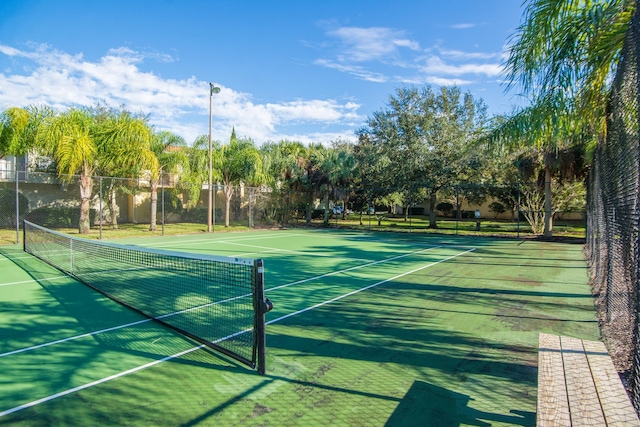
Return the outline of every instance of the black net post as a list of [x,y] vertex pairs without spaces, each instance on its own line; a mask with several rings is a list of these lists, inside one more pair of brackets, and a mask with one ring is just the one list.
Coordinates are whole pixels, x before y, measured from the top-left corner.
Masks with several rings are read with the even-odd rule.
[[254,293],[254,331],[255,343],[254,348],[257,354],[257,370],[260,375],[266,374],[266,329],[265,314],[272,309],[272,305],[270,301],[264,297],[264,264],[262,259],[256,259],[254,263],[254,272],[256,279],[254,283],[255,288]]

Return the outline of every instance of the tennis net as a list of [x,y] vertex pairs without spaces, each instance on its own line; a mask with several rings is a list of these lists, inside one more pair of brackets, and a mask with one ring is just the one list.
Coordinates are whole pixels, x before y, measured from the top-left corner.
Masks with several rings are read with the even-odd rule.
[[271,307],[271,303],[264,297],[263,262],[259,259],[234,258],[177,252],[89,240],[70,236],[24,221],[24,250],[112,299],[164,324],[257,370],[263,375],[265,371],[265,314]]

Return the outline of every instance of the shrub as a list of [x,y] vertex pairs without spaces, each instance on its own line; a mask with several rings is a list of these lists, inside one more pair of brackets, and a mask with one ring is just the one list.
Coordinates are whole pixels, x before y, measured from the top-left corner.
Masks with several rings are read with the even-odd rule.
[[495,201],[489,205],[489,210],[494,213],[494,220],[500,214],[505,212],[506,210],[503,204],[499,202]]
[[[12,228],[16,226],[15,216],[16,208],[16,194],[14,189],[0,189],[0,227],[7,227]],[[24,217],[28,210],[28,200],[22,193],[18,193],[18,204],[20,216],[21,216],[20,220]]]
[[[75,228],[79,226],[80,211],[79,207],[42,207],[29,212],[25,217],[25,219],[39,225],[50,228]],[[93,213],[92,217],[96,216],[94,211]]]
[[447,217],[453,210],[454,208],[452,204],[448,202],[442,202],[437,205],[436,204],[436,209],[441,212],[442,212],[443,216]]

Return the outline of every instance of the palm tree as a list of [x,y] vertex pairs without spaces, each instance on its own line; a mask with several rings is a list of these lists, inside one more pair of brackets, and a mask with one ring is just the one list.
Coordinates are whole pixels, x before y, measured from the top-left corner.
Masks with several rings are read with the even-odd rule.
[[[153,193],[153,180],[157,181],[159,166],[158,160],[152,149],[153,133],[145,118],[140,116],[134,115],[125,110],[110,111],[104,119],[96,122],[95,141],[98,153],[97,163],[101,172],[109,176],[137,178],[144,174],[150,174]],[[112,183],[109,193],[112,228],[117,229],[116,190]]]
[[93,117],[85,110],[73,108],[63,113],[44,119],[38,134],[38,139],[45,152],[52,155],[56,163],[58,174],[63,180],[70,182],[75,174],[80,174],[80,183],[79,181],[81,203],[80,208],[79,233],[84,234],[90,233],[90,205],[93,183],[93,175],[97,165],[97,149],[95,141],[95,131]]
[[[319,143],[311,143],[306,149],[304,153],[304,168],[305,170],[303,178],[307,194],[307,206],[306,225],[309,226],[311,218],[310,208],[312,204],[312,197],[322,190],[326,184],[327,179],[324,173],[323,173],[321,164],[323,160],[326,147]],[[325,210],[325,218],[327,214]]]
[[324,190],[324,202],[325,214],[324,223],[328,225],[329,217],[329,195],[338,185],[346,186],[346,183],[352,172],[355,166],[355,159],[348,150],[346,146],[336,147],[315,150],[318,161],[318,169],[321,176],[321,190]]
[[301,142],[284,140],[277,143],[267,143],[262,146],[261,151],[265,154],[264,169],[269,171],[271,182],[274,188],[283,198],[284,211],[282,215],[282,221],[283,225],[287,224],[289,220],[289,213],[291,209],[291,191],[302,190],[304,186],[303,182],[305,158],[304,160],[305,147]]
[[39,127],[45,118],[54,116],[56,114],[55,110],[47,106],[38,106],[32,105],[25,108],[15,107],[8,108],[0,114],[0,158],[5,155],[10,155],[19,156],[28,154],[32,150],[37,149],[37,134]]
[[[186,148],[187,160],[187,164],[185,169],[181,174],[181,187],[187,191],[186,206],[188,210],[197,206],[200,200],[202,190],[204,183],[208,181],[209,155],[208,156],[209,137],[206,133],[198,136],[191,145]],[[220,146],[217,141],[212,141],[212,146],[214,154],[218,150]]]
[[[532,103],[495,127],[483,140],[492,143],[499,143],[508,149],[532,147],[550,154],[559,149],[571,148],[578,144],[585,146],[587,150],[606,134],[606,107],[612,73],[620,57],[623,43],[635,9],[635,0],[564,0],[531,0],[526,8],[524,21],[517,31],[506,62],[508,89],[521,85],[524,95],[532,96]],[[551,190],[551,165],[545,163],[545,221],[544,234],[549,237],[552,233]]]
[[155,231],[157,223],[157,190],[160,179],[163,173],[175,173],[184,170],[188,167],[188,158],[185,151],[186,144],[183,138],[168,131],[161,131],[154,134],[152,139],[150,148],[157,161],[159,167],[155,171],[151,173],[150,185],[151,189],[151,210],[150,231]]
[[231,137],[228,145],[224,145],[214,152],[213,166],[215,174],[222,180],[225,197],[225,227],[229,227],[230,223],[230,204],[234,191],[234,186],[239,185],[242,183],[250,185],[259,183],[264,181],[265,177],[262,165],[262,157],[260,152],[252,141],[248,139],[237,139],[234,130]]

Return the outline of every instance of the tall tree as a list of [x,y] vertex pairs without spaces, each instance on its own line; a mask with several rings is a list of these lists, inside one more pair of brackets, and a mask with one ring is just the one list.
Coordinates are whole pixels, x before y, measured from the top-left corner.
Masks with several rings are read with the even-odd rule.
[[[635,0],[530,0],[527,5],[523,23],[514,35],[506,64],[508,88],[521,87],[524,94],[532,98],[531,105],[517,112],[505,122],[501,121],[484,140],[493,143],[500,143],[510,148],[527,146],[550,153],[560,149],[574,148],[576,144],[583,146],[588,152],[606,133],[606,101],[613,70],[619,59],[624,39],[629,27],[635,8]],[[545,165],[545,219],[544,234],[548,236],[552,235],[552,202],[551,198],[552,172],[551,165]]]
[[255,185],[264,181],[264,173],[262,165],[262,156],[254,142],[248,139],[239,139],[235,137],[235,130],[233,132],[228,145],[224,145],[214,152],[213,168],[216,174],[222,182],[224,187],[223,189],[225,196],[225,227],[229,227],[230,223],[230,211],[231,199],[234,193],[234,188],[242,183],[248,185]]
[[[137,178],[147,174],[150,178],[153,198],[153,180],[158,174],[159,168],[158,161],[152,149],[153,132],[145,117],[131,113],[123,108],[118,110],[109,110],[106,115],[94,115],[96,122],[95,141],[97,148],[97,164],[101,173],[107,176]],[[109,194],[112,227],[117,229],[116,186],[111,183]]]
[[329,197],[333,191],[334,194],[340,187],[344,198],[347,193],[345,190],[356,166],[355,161],[350,145],[340,141],[334,141],[331,147],[316,150],[317,164],[317,172],[321,180],[321,190],[324,195],[324,208],[325,212],[324,219],[325,224],[328,224],[329,218]]
[[[186,148],[187,162],[185,169],[181,173],[181,187],[187,190],[188,196],[186,205],[188,210],[198,205],[204,183],[208,183],[209,154],[208,156],[209,136],[205,134],[198,136],[191,145]],[[220,144],[216,141],[212,141],[212,149],[214,153],[219,150]]]
[[420,89],[415,87],[397,89],[395,96],[391,96],[386,108],[377,112],[368,120],[365,128],[359,130],[360,144],[365,142],[371,146],[367,151],[380,153],[377,161],[382,163],[376,168],[379,174],[377,178],[378,184],[408,194],[415,193],[411,188],[419,183],[428,188],[431,209],[430,224],[432,228],[436,227],[436,217],[437,193],[443,186],[454,185],[462,173],[473,168],[473,157],[467,151],[468,144],[478,136],[486,121],[486,108],[482,100],[477,100],[469,93],[463,94],[458,87],[444,87],[435,93],[428,85]]
[[157,211],[158,187],[164,173],[176,174],[188,168],[188,159],[186,151],[186,144],[183,138],[168,131],[155,132],[151,140],[150,149],[157,162],[158,166],[155,170],[152,170],[150,176],[151,198],[151,210],[150,231],[155,231],[157,226]]
[[90,232],[90,205],[93,183],[93,176],[97,163],[97,147],[95,141],[95,130],[93,118],[86,110],[73,108],[65,112],[48,118],[43,121],[38,137],[45,152],[51,154],[56,163],[58,174],[64,180],[71,181],[76,174],[80,175],[79,185],[81,202],[80,207],[79,232],[84,235]]
[[284,206],[284,211],[282,214],[282,219],[283,225],[287,224],[289,219],[289,214],[292,208],[292,193],[304,191],[305,155],[306,150],[303,144],[297,141],[292,141],[284,140],[277,143],[267,143],[262,145],[261,150],[264,154],[264,164],[265,170],[269,174],[270,180],[274,194],[279,194]]
[[22,156],[27,154],[38,147],[37,134],[39,128],[45,118],[54,116],[56,112],[53,108],[46,106],[40,106],[32,105],[25,108],[15,107],[8,108],[0,114],[0,158],[6,155]]

